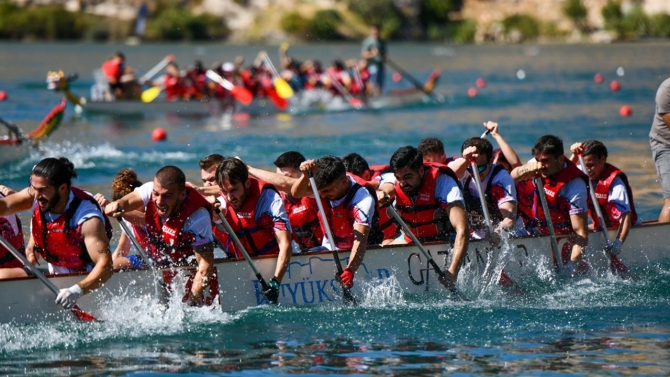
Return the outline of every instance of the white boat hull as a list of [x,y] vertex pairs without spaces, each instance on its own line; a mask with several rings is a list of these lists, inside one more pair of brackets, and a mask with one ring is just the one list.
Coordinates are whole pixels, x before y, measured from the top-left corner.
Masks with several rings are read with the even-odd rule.
[[[535,276],[540,269],[554,270],[549,237],[511,239],[509,246],[495,248],[482,241],[471,242],[458,281],[458,289],[467,295],[472,285],[495,284],[503,267],[506,274],[522,284],[526,277]],[[430,291],[450,299],[450,294],[438,283],[435,274],[418,248],[409,245],[369,249],[361,266],[356,274],[354,294],[360,296],[381,287],[396,289],[405,294],[422,294]],[[281,285],[279,299],[280,305],[301,305],[338,304],[342,302],[340,288],[334,277],[335,268],[331,252],[294,255]],[[0,312],[0,322],[34,322],[67,318],[75,318],[54,303],[54,295],[35,277],[0,282],[3,286],[0,302],[5,309]],[[229,261],[216,260],[220,309],[224,311],[236,311],[267,303],[256,278],[244,260]],[[80,298],[78,303],[82,309],[104,320],[106,303],[116,296],[153,298],[152,274],[146,270],[116,272],[101,290]],[[668,258],[668,247],[665,243],[665,236],[670,230],[670,224],[657,224],[653,223],[633,228],[625,244],[624,252],[618,257],[628,267],[642,267]],[[604,242],[600,233],[590,233],[587,257],[592,273],[601,274],[609,273],[609,260],[603,251]],[[431,244],[425,246],[439,265],[448,267],[450,248],[449,244]],[[272,276],[275,266],[275,257],[263,257],[255,260],[256,267],[267,280]],[[50,278],[58,288],[66,288],[81,280],[80,274]],[[559,248],[567,247],[566,237],[558,237]],[[350,254],[344,251],[339,253],[343,265]],[[183,280],[174,289],[184,291]],[[609,236],[616,235],[613,229]]]

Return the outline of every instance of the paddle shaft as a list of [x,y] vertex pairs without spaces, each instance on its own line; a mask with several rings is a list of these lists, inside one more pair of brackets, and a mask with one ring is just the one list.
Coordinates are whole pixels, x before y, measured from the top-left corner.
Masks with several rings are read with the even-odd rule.
[[475,161],[471,161],[472,175],[478,192],[482,209],[487,227],[490,234],[494,232],[493,226],[491,222],[488,207],[482,186],[481,181],[479,174],[477,165]]
[[[593,185],[590,179],[588,184],[591,198],[597,214],[598,219],[600,223],[601,230],[605,240],[606,244],[606,249],[610,243],[608,234],[601,208],[598,202]],[[581,153],[578,156],[580,164],[582,168],[582,171],[586,174],[587,169],[583,157]]]
[[139,79],[141,83],[145,82],[150,79],[174,59],[174,54],[173,56],[172,54],[167,56],[163,59],[155,66],[146,73]]
[[361,108],[361,103],[354,98],[349,92],[346,88],[341,85],[334,76],[329,74],[330,79],[332,84],[341,95],[352,105],[357,108]]
[[263,291],[264,290],[270,289],[267,283],[255,266],[250,256],[234,231],[219,208],[215,208],[215,211],[222,223],[226,231],[245,258],[262,287]]
[[434,99],[436,99],[434,95],[431,91],[427,91],[423,86],[423,84],[388,57],[386,57],[384,61],[392,68],[401,74],[402,76],[407,78],[415,87],[423,92],[427,95]]
[[548,204],[541,177],[535,177],[535,182],[539,195],[545,218],[550,235],[550,239],[554,255],[557,272],[561,272],[562,268],[563,268],[562,264],[561,253],[558,246],[553,224],[549,210]]

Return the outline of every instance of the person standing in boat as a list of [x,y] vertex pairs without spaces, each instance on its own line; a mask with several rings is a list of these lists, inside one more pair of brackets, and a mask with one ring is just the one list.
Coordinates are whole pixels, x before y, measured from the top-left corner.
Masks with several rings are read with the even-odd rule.
[[120,52],[117,52],[102,63],[101,70],[108,83],[110,92],[116,97],[119,98],[123,97],[123,85],[121,81],[125,68],[125,58],[124,54]]
[[588,245],[587,208],[588,191],[586,184],[587,176],[577,168],[575,164],[564,155],[564,149],[562,139],[552,135],[545,135],[538,139],[531,151],[534,157],[527,163],[514,169],[511,175],[517,183],[517,192],[519,200],[519,210],[527,229],[531,235],[549,235],[549,230],[536,186],[533,178],[537,176],[541,177],[545,192],[555,233],[559,235],[568,234],[572,235],[568,240],[570,252],[561,256],[568,272],[574,271],[585,272],[588,268],[583,258],[583,248]]
[[670,77],[661,83],[656,93],[655,102],[655,110],[651,128],[649,134],[650,146],[656,169],[662,189],[663,199],[663,205],[658,220],[659,223],[665,223],[670,222]]
[[[440,282],[448,288],[454,288],[468,246],[469,238],[468,221],[463,200],[463,194],[458,179],[453,171],[445,166],[435,166],[423,162],[423,156],[417,148],[410,146],[404,146],[395,151],[391,158],[389,164],[394,176],[386,175],[380,184],[380,189],[393,194],[390,200],[395,199],[395,207],[402,218],[412,230],[417,239],[422,242],[438,241],[453,242],[453,248],[451,264],[445,273],[447,280]],[[410,237],[405,235],[405,243],[412,242]],[[389,185],[393,190],[385,190]]]
[[[225,206],[221,206],[221,211],[247,251],[251,256],[270,255],[277,255],[277,262],[274,275],[268,283],[270,288],[262,293],[272,302],[278,298],[280,284],[289,264],[291,256],[291,226],[282,199],[274,186],[268,183],[249,176],[249,172],[245,163],[237,158],[226,158],[219,164],[216,174],[217,183],[226,202]],[[239,258],[243,257],[235,245],[230,245],[228,254],[234,254]]]
[[483,239],[487,237],[488,226],[485,222],[484,214],[481,204],[480,195],[473,174],[478,174],[481,183],[493,228],[498,233],[504,231],[513,236],[527,236],[522,219],[517,214],[517,196],[515,183],[507,170],[502,166],[493,163],[493,146],[488,140],[478,137],[474,137],[467,140],[462,144],[461,152],[466,161],[475,161],[477,172],[472,172],[472,167],[467,168],[468,173],[462,181],[464,198],[469,217],[469,225],[473,239]]
[[370,35],[363,41],[361,53],[362,58],[366,59],[368,64],[367,65],[370,76],[370,80],[374,85],[373,92],[368,94],[374,95],[378,95],[382,93],[384,85],[384,64],[387,52],[386,43],[380,36],[380,27],[376,24],[370,25]]
[[30,178],[30,186],[16,193],[0,199],[0,217],[33,208],[31,227],[31,239],[26,249],[26,258],[33,264],[37,263],[36,253],[48,262],[48,269],[51,274],[63,274],[81,272],[89,272],[80,282],[68,288],[61,289],[56,299],[57,303],[68,309],[72,308],[80,297],[98,288],[108,280],[113,274],[109,242],[112,232],[110,223],[93,197],[86,192],[71,185],[72,179],[77,177],[74,166],[67,158],[45,158],[33,168]]
[[[354,275],[363,261],[368,243],[378,244],[382,241],[381,237],[374,238],[370,236],[372,227],[378,230],[378,217],[375,209],[376,205],[376,196],[373,188],[367,185],[366,181],[353,175],[348,175],[344,164],[340,158],[333,156],[324,156],[316,160],[308,160],[300,164],[300,171],[304,174],[291,188],[292,195],[298,198],[313,194],[308,176],[312,173],[320,196],[317,200],[325,199],[324,207],[335,244],[334,247],[339,250],[351,250],[348,264],[337,278],[348,288],[352,287],[354,283]],[[327,250],[331,247],[328,237],[324,237],[322,247]]]
[[105,207],[105,213],[112,216],[118,216],[145,207],[145,222],[148,235],[149,255],[159,267],[177,267],[197,264],[197,269],[193,278],[190,290],[185,298],[187,305],[198,305],[214,294],[204,292],[211,279],[216,279],[212,276],[214,258],[211,219],[211,204],[191,186],[186,185],[185,175],[177,166],[166,166],[158,170],[152,182],[148,182],[121,198],[112,202]]
[[[574,143],[571,147],[572,154],[570,158],[572,162],[578,163],[578,155],[582,154],[587,169],[586,173],[594,186],[595,193],[604,218],[607,228],[617,227],[618,231],[616,237],[608,247],[610,253],[614,255],[619,254],[632,226],[642,224],[635,209],[632,189],[629,184],[626,174],[611,164],[607,163],[608,152],[606,147],[602,142],[595,140],[590,140],[583,143]],[[592,223],[591,228],[597,230],[602,228],[593,203],[590,202],[588,213]]]

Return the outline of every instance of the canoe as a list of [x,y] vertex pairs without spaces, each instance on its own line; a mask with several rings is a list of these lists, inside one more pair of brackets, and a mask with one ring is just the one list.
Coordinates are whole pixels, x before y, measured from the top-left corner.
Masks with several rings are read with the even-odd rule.
[[[352,291],[361,301],[368,297],[375,299],[385,295],[423,295],[429,292],[440,299],[451,300],[451,295],[437,282],[436,275],[418,249],[412,245],[400,245],[391,247],[373,247],[368,250],[363,263],[356,274],[355,285]],[[458,288],[465,297],[475,298],[478,294],[473,287],[497,283],[503,267],[508,276],[522,285],[526,279],[537,277],[540,272],[554,270],[549,237],[529,237],[506,241],[502,247],[491,247],[486,241],[474,241],[470,243],[458,281]],[[341,291],[334,277],[334,264],[331,252],[294,254],[281,285],[279,300],[280,305],[342,305]],[[0,304],[5,309],[0,312],[0,323],[52,321],[73,318],[69,312],[54,304],[54,295],[35,277],[1,281],[3,294],[0,298]],[[218,281],[212,284],[214,308],[225,312],[242,310],[267,303],[254,274],[244,260],[217,259],[215,265]],[[120,298],[145,300],[153,295],[152,274],[147,270],[116,272],[102,289],[81,298],[78,303],[82,309],[103,320],[116,310],[113,303]],[[650,222],[632,229],[619,258],[629,269],[635,270],[669,258],[664,239],[670,229],[670,225]],[[610,274],[609,260],[603,251],[602,235],[596,232],[590,234],[587,258],[591,267],[590,274]],[[439,265],[448,265],[451,247],[446,243],[424,245]],[[275,267],[275,257],[262,257],[255,260],[255,264],[260,273],[269,280]],[[51,277],[51,281],[59,288],[69,287],[82,279],[79,273],[65,276]],[[176,269],[182,279],[175,286],[176,292],[184,292],[183,283],[192,269]],[[567,248],[567,235],[558,238],[559,248]],[[340,251],[340,257],[345,264],[350,252]],[[615,236],[616,230],[610,230],[610,237]]]

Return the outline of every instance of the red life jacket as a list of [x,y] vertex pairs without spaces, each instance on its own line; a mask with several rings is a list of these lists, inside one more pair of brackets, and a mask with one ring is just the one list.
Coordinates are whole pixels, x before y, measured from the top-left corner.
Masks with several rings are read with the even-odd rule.
[[[263,190],[271,190],[277,192],[274,186],[265,182],[249,177],[250,184],[247,192],[247,196],[241,208],[237,211],[227,202],[227,208],[226,219],[247,251],[253,256],[264,255],[277,255],[280,251],[273,227],[273,219],[271,214],[261,214],[261,224],[256,223],[256,206]],[[238,258],[244,256],[237,250],[231,238],[227,252],[235,254]]]
[[[618,176],[624,182],[629,200],[631,211],[631,224],[636,224],[638,217],[634,206],[633,193],[626,176],[622,171],[607,162],[600,178],[595,187],[595,194],[604,216],[604,220],[608,228],[620,226],[619,219],[620,212],[614,203],[608,201],[610,189],[614,180]],[[601,226],[590,196],[589,197],[589,215],[593,222],[595,228],[600,228]]]
[[319,213],[316,201],[315,199],[307,196],[300,199],[293,198],[283,193],[280,193],[285,205],[289,220],[293,231],[292,236],[293,240],[299,245],[301,250],[307,250],[321,245],[324,235],[319,222]]
[[[423,165],[425,171],[421,187],[415,201],[407,196],[397,181],[395,185],[396,193],[396,209],[416,237],[422,242],[436,241],[437,240],[449,241],[455,234],[447,215],[435,198],[435,193],[436,183],[438,175],[443,174],[448,176],[454,180],[460,187],[460,183],[453,171],[446,167],[436,167],[429,164]],[[409,236],[405,234],[405,241],[412,242]]]
[[370,232],[368,236],[367,244],[379,244],[383,239],[383,235],[379,226],[379,211],[376,210],[377,204],[375,189],[370,186],[366,181],[355,175],[347,173],[348,176],[354,179],[355,183],[350,186],[344,200],[336,207],[332,208],[327,200],[322,200],[331,229],[335,244],[338,250],[352,249],[354,240],[354,232],[353,228],[355,219],[351,215],[351,202],[358,191],[361,187],[365,188],[372,197],[375,204],[375,212],[371,221]]
[[[586,183],[587,177],[580,169],[565,156],[567,166],[551,178],[543,178],[543,183],[551,218],[554,228],[556,234],[568,234],[573,232],[572,224],[570,218],[570,201],[557,195],[563,186],[576,178],[582,178]],[[519,203],[519,210],[522,214],[528,230],[533,234],[533,230],[537,227],[539,231],[542,235],[548,235],[549,231],[547,226],[546,219],[538,193],[533,180],[530,179],[517,183]]]
[[189,96],[193,98],[200,99],[207,94],[206,77],[205,72],[198,72],[194,70],[189,71],[187,75],[189,83],[187,92]]
[[122,68],[123,63],[119,60],[115,59],[111,59],[106,61],[102,63],[101,69],[106,78],[111,81],[118,81],[121,77],[123,73],[123,66]]
[[131,223],[131,229],[136,239],[140,245],[144,250],[150,250],[151,247],[151,243],[150,239],[149,234],[145,226],[139,226]]
[[32,235],[35,243],[34,250],[42,255],[46,261],[56,266],[77,270],[85,270],[87,266],[93,263],[87,251],[81,231],[82,224],[70,228],[70,222],[83,200],[87,200],[93,203],[99,210],[104,220],[107,236],[110,240],[112,236],[112,228],[108,219],[94,198],[82,190],[74,187],[69,187],[74,197],[65,211],[57,220],[48,223],[45,218],[39,206],[35,208],[32,218]]
[[164,90],[166,95],[166,99],[169,101],[174,101],[178,100],[182,98],[186,92],[186,88],[182,84],[180,77],[176,77],[168,75],[165,75],[164,86],[165,86]]
[[185,196],[181,203],[176,214],[170,217],[167,221],[163,222],[156,210],[155,204],[151,200],[146,207],[145,216],[146,227],[149,237],[149,254],[159,266],[174,266],[187,264],[188,258],[194,255],[192,243],[195,241],[195,235],[191,232],[184,232],[183,229],[184,224],[192,214],[202,207],[211,212],[211,205],[207,200],[190,186],[185,186]]
[[[19,231],[15,232],[8,217],[0,217],[0,235],[4,238],[17,250],[25,256],[25,244],[22,231],[22,225],[18,216],[14,215],[9,215],[15,217],[15,219],[18,230]],[[15,258],[5,247],[0,245],[0,268],[14,268],[23,266],[22,262]]]
[[371,180],[375,180],[383,174],[392,172],[389,165],[374,165],[369,167],[372,174]]

